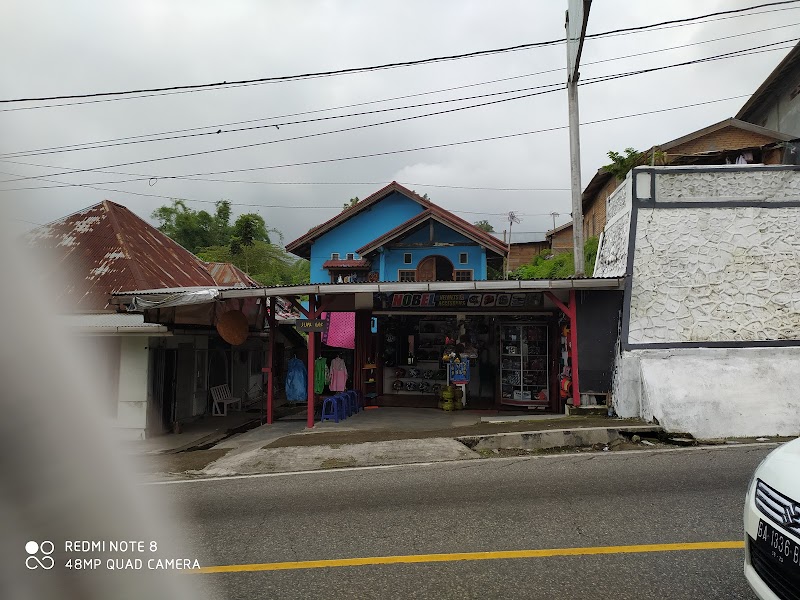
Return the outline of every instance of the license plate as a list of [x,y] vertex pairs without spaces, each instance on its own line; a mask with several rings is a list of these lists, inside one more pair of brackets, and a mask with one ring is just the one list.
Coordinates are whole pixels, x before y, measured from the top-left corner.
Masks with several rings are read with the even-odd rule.
[[800,576],[800,545],[791,539],[771,525],[763,520],[759,520],[757,536],[756,542],[766,553],[772,556],[773,560],[794,576]]

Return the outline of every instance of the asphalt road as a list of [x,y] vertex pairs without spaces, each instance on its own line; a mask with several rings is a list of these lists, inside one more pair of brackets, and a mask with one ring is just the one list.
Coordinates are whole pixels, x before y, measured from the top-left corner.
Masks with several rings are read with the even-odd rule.
[[[151,491],[171,502],[184,521],[183,529],[202,566],[239,565],[363,557],[741,540],[743,498],[751,473],[771,448],[723,448],[665,452],[592,454],[498,459],[374,470],[361,470],[152,486]],[[753,598],[742,575],[743,549],[700,550],[458,561],[196,574],[212,598],[448,598],[649,599],[724,599]]]

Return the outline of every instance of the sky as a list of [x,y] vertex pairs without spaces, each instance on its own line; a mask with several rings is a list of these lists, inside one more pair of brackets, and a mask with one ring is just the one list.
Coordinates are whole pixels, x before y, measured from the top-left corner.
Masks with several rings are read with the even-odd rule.
[[[99,102],[69,100],[0,104],[0,198],[10,231],[22,232],[107,199],[122,204],[150,222],[153,210],[175,198],[185,199],[189,207],[213,211],[215,201],[229,199],[234,213],[256,212],[288,242],[335,215],[350,197],[366,197],[394,179],[471,222],[486,219],[498,232],[508,228],[508,211],[520,214],[515,240],[543,238],[545,231],[570,220],[570,182],[565,44],[430,64],[300,80]],[[312,73],[445,56],[563,38],[566,0],[522,0],[284,1],[140,0],[133,2],[6,0],[0,8],[0,100],[166,87]],[[581,165],[583,186],[606,163],[609,150],[646,149],[733,116],[800,37],[800,2],[737,17],[585,41],[580,70]],[[586,32],[593,34],[762,4],[766,1],[720,0],[653,2],[594,0]],[[75,151],[18,155],[22,152],[192,128],[192,133],[222,133]],[[594,83],[589,79],[694,60],[777,42],[776,50]],[[371,126],[367,125],[534,93],[530,88],[552,85],[547,93],[448,113]],[[450,100],[459,101],[302,123],[298,121]],[[509,138],[403,152],[398,151],[536,131]],[[330,161],[334,159],[389,152],[381,156]],[[258,129],[231,133],[228,129],[254,126]],[[207,151],[201,155],[167,159],[172,156]],[[196,174],[192,180],[168,177]]]

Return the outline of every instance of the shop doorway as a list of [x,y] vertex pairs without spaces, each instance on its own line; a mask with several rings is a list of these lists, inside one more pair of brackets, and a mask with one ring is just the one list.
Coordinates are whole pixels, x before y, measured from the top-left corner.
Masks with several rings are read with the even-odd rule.
[[454,267],[452,262],[444,256],[438,255],[434,255],[425,258],[419,262],[416,271],[416,281],[454,281]]

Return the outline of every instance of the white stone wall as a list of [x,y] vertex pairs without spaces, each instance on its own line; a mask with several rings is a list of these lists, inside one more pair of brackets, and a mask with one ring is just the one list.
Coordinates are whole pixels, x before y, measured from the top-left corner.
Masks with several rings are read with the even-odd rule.
[[696,172],[664,174],[658,174],[656,178],[656,202],[680,201],[685,202],[697,201],[704,202],[711,200],[750,200],[768,202],[776,202],[800,199],[800,172],[787,170],[780,167],[774,169],[737,171],[732,167],[719,166],[714,168],[706,167],[698,167]]
[[800,339],[800,208],[709,208],[640,209],[638,213],[628,343],[782,340]]
[[593,276],[598,277],[620,277],[626,275],[631,211],[630,191],[631,183],[630,175],[607,199],[606,222],[597,255]]
[[657,420],[667,431],[688,433],[699,439],[716,439],[728,437],[767,436],[800,436],[800,396],[796,391],[796,377],[800,370],[800,347],[766,348],[639,350],[623,352],[618,363],[619,376],[615,379],[614,409],[620,417],[640,417],[649,421]]

